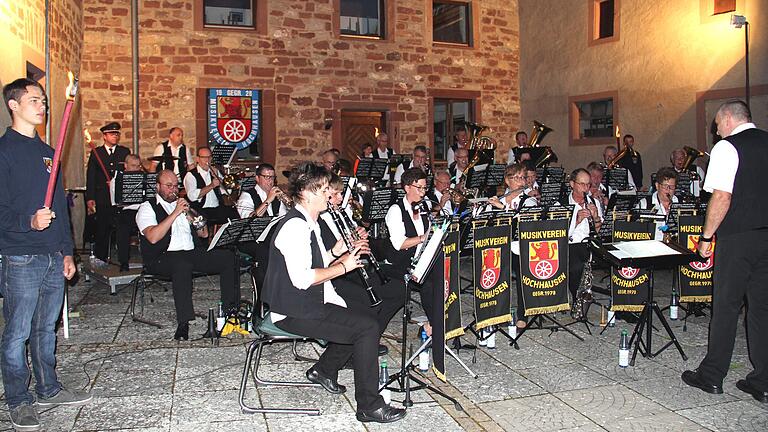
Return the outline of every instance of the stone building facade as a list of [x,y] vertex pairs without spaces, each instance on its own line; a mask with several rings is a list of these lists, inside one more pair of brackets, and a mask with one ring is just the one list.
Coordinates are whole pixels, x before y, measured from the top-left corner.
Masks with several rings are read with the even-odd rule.
[[[342,147],[345,112],[377,112],[382,114],[382,125],[395,149],[406,152],[419,144],[432,145],[434,99],[447,98],[471,100],[474,120],[491,127],[501,146],[509,146],[519,125],[518,70],[519,58],[517,0],[458,0],[471,8],[471,47],[432,42],[432,0],[385,0],[387,33],[382,40],[341,35],[339,29],[340,0],[255,0],[256,28],[249,31],[203,27],[201,1],[150,0],[139,2],[139,42],[140,154],[147,157],[158,142],[166,139],[169,127],[182,126],[186,141],[194,147],[207,141],[206,88],[240,88],[261,90],[262,158],[283,170],[299,160],[317,159],[324,150]],[[122,121],[125,140],[131,139],[131,81],[130,0],[83,0],[83,120],[93,129],[108,121]]]
[[[598,24],[601,0],[520,0],[520,68],[522,123],[527,126],[537,119],[555,130],[544,139],[544,144],[553,146],[568,169],[572,169],[602,158],[603,146],[616,143],[612,136],[585,140],[578,137],[584,128],[576,123],[576,102],[614,98],[612,126],[619,126],[621,134],[632,134],[643,157],[646,186],[650,173],[668,164],[672,148],[688,146],[704,150],[712,147],[712,136],[708,133],[716,108],[726,99],[745,96],[745,28],[737,29],[729,26],[730,14],[741,14],[754,23],[749,32],[751,107],[758,127],[768,128],[768,38],[765,27],[758,24],[761,17],[768,16],[768,0],[683,0],[671,2],[651,2],[640,0],[611,0],[614,25],[610,36],[600,38]],[[726,11],[717,15],[717,7]]]

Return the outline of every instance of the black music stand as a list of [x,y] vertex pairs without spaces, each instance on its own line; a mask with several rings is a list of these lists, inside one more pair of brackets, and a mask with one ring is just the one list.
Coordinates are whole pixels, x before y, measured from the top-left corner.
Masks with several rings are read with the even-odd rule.
[[136,171],[138,172],[118,172],[115,178],[115,203],[122,206],[134,204],[139,204],[153,197],[156,193],[156,173],[147,173]]
[[357,163],[355,175],[360,181],[366,181],[370,180],[374,181],[378,181],[385,177],[385,173],[387,172],[388,164],[388,159],[370,158],[360,158]]
[[213,147],[211,156],[212,156],[211,163],[219,167],[229,165],[234,157],[234,156],[237,151],[237,147],[232,144],[218,144]]
[[[413,262],[403,277],[406,301],[403,309],[402,322],[401,366],[399,371],[391,376],[387,382],[381,386],[380,390],[384,388],[400,393],[404,393],[403,407],[409,407],[414,405],[410,395],[412,391],[428,389],[452,402],[458,411],[463,411],[461,404],[455,399],[416,376],[413,372],[413,361],[422,350],[426,349],[431,341],[431,337],[420,346],[419,350],[409,358],[405,357],[408,340],[407,333],[407,327],[412,315],[412,306],[410,282],[415,276],[414,271],[423,260],[427,263],[426,268],[421,274],[426,275],[434,264],[439,252],[439,248],[429,255],[422,255],[418,262]],[[439,239],[440,244],[444,242],[445,231]],[[415,381],[417,386],[411,387],[411,381]],[[439,240],[435,238],[429,242]]]
[[[640,318],[633,331],[629,343],[634,345],[633,354],[630,361],[630,365],[634,366],[638,350],[644,357],[653,358],[674,344],[684,361],[688,359],[653,296],[654,280],[653,268],[675,266],[701,259],[698,255],[675,243],[664,243],[660,241],[649,240],[631,242],[634,244],[643,243],[656,245],[660,251],[650,251],[646,254],[635,256],[630,256],[625,252],[620,250],[622,244],[626,244],[627,242],[601,245],[593,241],[588,242],[592,251],[613,266],[620,267],[627,267],[646,268],[649,272],[649,282],[648,297],[640,314]],[[671,340],[654,353],[652,346],[653,316],[655,313]],[[657,245],[663,245],[667,246],[666,253],[661,247]],[[643,333],[645,329],[645,340]]]

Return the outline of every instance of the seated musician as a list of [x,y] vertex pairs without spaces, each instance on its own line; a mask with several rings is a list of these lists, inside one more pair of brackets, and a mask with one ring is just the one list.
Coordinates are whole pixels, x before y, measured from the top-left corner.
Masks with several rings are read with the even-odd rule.
[[526,186],[525,190],[525,194],[538,200],[541,195],[539,189],[539,185],[537,181],[537,176],[536,167],[533,161],[526,160],[520,163],[525,167]]
[[449,166],[448,170],[451,176],[451,182],[455,185],[463,184],[465,180],[463,179],[464,175],[464,172],[469,164],[469,154],[468,149],[464,148],[457,148],[455,155],[455,161],[451,164]]
[[[418,253],[427,237],[429,226],[428,212],[420,205],[427,192],[427,177],[423,170],[417,167],[406,170],[402,175],[402,186],[405,192],[405,196],[390,207],[385,218],[390,240],[389,261],[392,262],[393,279],[401,279],[407,272],[411,263],[411,259]],[[424,283],[419,287],[421,302],[429,322],[425,324],[426,334],[431,335],[431,322],[436,318],[433,305],[433,294],[435,289],[443,290],[443,280],[442,275],[437,275],[434,265],[427,275]]]
[[600,208],[589,194],[589,190],[591,186],[591,180],[589,172],[583,168],[578,168],[571,173],[569,179],[572,190],[568,197],[567,205],[574,205],[574,209],[572,214],[568,233],[569,237],[569,290],[574,301],[575,299],[585,265],[590,256],[588,245],[584,241],[589,237],[591,232],[599,233],[603,215]]
[[398,165],[393,179],[393,183],[400,184],[402,175],[407,169],[414,168],[418,168],[426,172],[427,154],[427,148],[423,145],[418,145],[413,149],[412,156],[412,160],[409,162],[403,162],[402,164]]
[[[318,221],[323,243],[337,249],[342,248],[345,244],[340,229],[346,229],[350,232],[354,230],[358,238],[357,244],[361,246],[363,258],[371,254],[368,242],[368,232],[362,227],[356,225],[353,220],[350,205],[343,209],[339,208],[343,201],[343,180],[338,176],[332,173],[329,185],[330,198],[329,203],[329,209],[320,213]],[[382,301],[380,305],[372,308],[367,306],[365,310],[373,313],[379,323],[381,332],[385,330],[387,325],[398,310],[402,308],[405,302],[404,290],[396,283],[383,284],[371,265],[366,269],[370,277],[368,281]],[[342,277],[333,279],[334,286],[339,294],[345,299],[352,299],[357,304],[366,304],[368,298],[359,274],[347,273]],[[330,212],[336,210],[342,226],[338,226]],[[386,353],[386,347],[381,345],[378,351]],[[335,255],[333,251],[329,250],[330,254]]]
[[[530,207],[538,205],[537,199],[528,196],[525,192],[526,186],[526,167],[522,164],[509,165],[505,168],[504,179],[506,190],[502,196],[498,197],[491,197],[488,201],[489,207],[500,210],[518,210],[523,207]],[[522,291],[522,284],[520,278],[520,264],[519,257],[520,253],[519,240],[511,241],[512,263],[512,269],[518,276],[516,279],[516,288],[518,315],[517,327],[523,328],[527,325],[527,321],[523,314],[524,309]]]
[[[660,215],[668,215],[672,204],[678,202],[678,198],[675,196],[675,192],[677,183],[677,174],[673,168],[667,167],[662,167],[656,174],[655,187],[656,191],[649,197],[644,198],[638,201],[637,208],[645,210],[650,210]],[[663,240],[664,232],[661,231],[661,227],[665,225],[665,221],[656,221],[655,240]]]
[[679,148],[673,150],[670,156],[670,160],[672,164],[672,167],[677,174],[682,173],[683,171],[687,171],[691,178],[691,182],[689,192],[692,196],[697,197],[701,196],[701,185],[703,182],[705,174],[702,168],[696,165],[690,165],[686,170],[685,165],[688,158],[685,149]]
[[208,237],[207,227],[192,228],[188,219],[189,203],[184,199],[178,197],[178,182],[175,173],[169,170],[162,170],[157,177],[157,194],[155,198],[141,204],[136,215],[136,222],[141,234],[141,249],[144,266],[149,272],[171,278],[178,326],[174,335],[175,340],[189,340],[189,322],[195,319],[192,297],[192,276],[194,271],[220,275],[221,300],[226,311],[237,310],[240,300],[240,289],[239,274],[235,256],[231,251],[223,249],[205,250],[194,246],[194,236]]
[[264,300],[270,309],[273,323],[285,331],[330,342],[317,363],[307,371],[306,376],[311,382],[318,383],[331,393],[342,394],[347,389],[337,382],[339,369],[352,357],[354,370],[355,396],[357,407],[356,418],[362,422],[392,422],[403,419],[406,410],[389,407],[378,393],[377,347],[380,335],[379,325],[370,313],[360,312],[368,305],[354,305],[352,300],[342,298],[336,291],[333,280],[362,266],[359,246],[350,252],[336,244],[329,250],[340,258],[334,261],[323,242],[318,221],[319,213],[326,210],[330,196],[328,182],[330,176],[327,169],[306,161],[293,170],[290,177],[290,196],[296,205],[277,226],[270,248],[269,270],[264,288]]
[[[610,167],[614,165],[618,166],[614,161],[618,154],[618,150],[616,146],[610,145],[606,146],[603,152],[603,159],[604,161],[603,166],[606,168]],[[637,189],[632,173],[627,169],[628,181],[628,189]]]
[[530,153],[526,152],[521,153],[521,160],[517,161],[515,153],[515,148],[529,148],[528,136],[526,132],[521,130],[515,134],[516,147],[510,148],[507,159],[507,164],[511,165],[518,162],[523,162],[531,159]]
[[198,147],[195,167],[189,170],[183,178],[183,184],[187,194],[187,198],[191,206],[198,210],[210,223],[224,223],[229,219],[239,219],[238,213],[232,207],[224,205],[224,196],[226,192],[221,189],[221,173],[211,166],[212,153],[208,147]]
[[[120,266],[120,271],[124,272],[129,270],[130,249],[130,237],[136,227],[135,217],[140,204],[138,203],[122,206],[118,214],[117,223],[116,237],[118,249],[118,254]],[[124,168],[124,173],[137,172],[141,172],[143,169],[140,157],[134,154],[130,154],[125,157]],[[115,177],[110,182],[110,189],[113,205],[115,204]]]
[[[448,171],[443,170],[437,172],[434,177],[434,189],[428,195],[430,199],[434,201],[433,206],[441,208],[444,214],[449,215],[454,214],[454,205],[451,194],[448,190],[452,187],[451,176]],[[460,206],[466,207],[466,203],[462,202]],[[436,202],[438,205],[434,206]]]
[[448,147],[447,155],[446,160],[449,166],[455,162],[456,151],[461,148],[468,149],[470,145],[467,135],[467,130],[462,128],[457,130],[454,136],[454,140],[453,144]]
[[604,169],[598,162],[590,162],[586,168],[590,175],[590,189],[589,193],[600,206],[604,213],[610,198],[616,191],[612,187],[607,186],[603,183],[604,175]]
[[373,146],[371,143],[367,142],[363,144],[362,145],[361,151],[362,150],[360,157],[363,158],[372,158],[374,157],[373,152]]

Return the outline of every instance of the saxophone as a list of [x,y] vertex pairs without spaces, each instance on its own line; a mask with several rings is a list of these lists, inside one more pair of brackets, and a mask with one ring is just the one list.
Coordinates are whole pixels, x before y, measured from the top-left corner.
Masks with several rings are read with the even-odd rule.
[[[586,318],[586,314],[584,309],[587,304],[593,302],[592,285],[593,281],[592,260],[592,253],[590,252],[588,259],[585,264],[573,303],[571,310],[571,314],[572,318],[578,321]],[[597,238],[597,234],[593,218],[590,216],[588,219],[590,227],[590,233],[589,238]],[[589,197],[585,192],[584,197],[585,206],[590,203]]]

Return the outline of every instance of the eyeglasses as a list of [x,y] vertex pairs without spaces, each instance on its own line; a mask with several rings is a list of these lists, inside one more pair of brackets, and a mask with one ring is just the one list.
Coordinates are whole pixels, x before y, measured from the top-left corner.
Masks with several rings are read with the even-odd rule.
[[588,187],[592,185],[591,184],[590,182],[580,182],[575,181],[573,182],[577,185],[586,186]]
[[177,188],[179,187],[178,183],[160,183],[161,186],[164,186],[168,188]]
[[420,190],[421,191],[425,192],[429,189],[428,188],[427,186],[420,186],[413,184],[409,185],[408,186],[416,188]]
[[504,178],[510,179],[521,180],[525,180],[526,178],[525,176],[517,175],[509,175]]
[[659,184],[659,188],[661,189],[668,190],[668,191],[675,190],[676,186],[675,184]]
[[198,158],[205,159],[211,159],[212,157],[212,155],[207,155],[209,156],[198,156]]
[[268,179],[276,179],[276,175],[264,175],[258,174],[258,176]]

